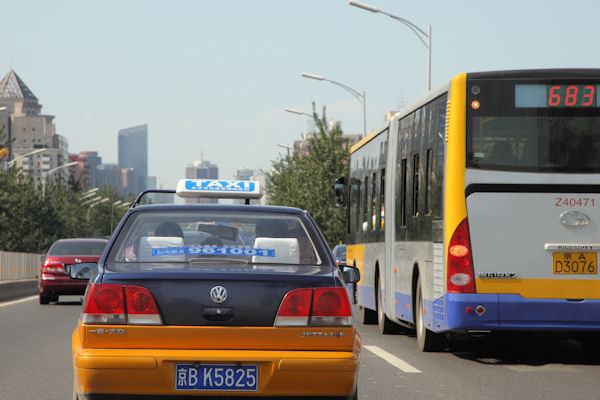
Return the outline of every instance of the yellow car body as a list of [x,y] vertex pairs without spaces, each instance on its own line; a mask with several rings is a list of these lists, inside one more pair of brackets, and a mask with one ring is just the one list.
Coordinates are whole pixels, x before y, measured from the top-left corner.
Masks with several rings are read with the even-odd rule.
[[[360,353],[360,337],[353,327],[258,327],[196,327],[109,325],[86,325],[80,321],[72,336],[73,354],[74,390],[85,398],[86,393],[95,393],[90,398],[116,398],[109,395],[133,394],[137,395],[186,396],[266,396],[273,397],[296,396],[327,396],[343,398],[351,397],[356,388]],[[181,391],[175,389],[176,365],[185,363],[200,364],[258,364],[258,388],[256,392]]]

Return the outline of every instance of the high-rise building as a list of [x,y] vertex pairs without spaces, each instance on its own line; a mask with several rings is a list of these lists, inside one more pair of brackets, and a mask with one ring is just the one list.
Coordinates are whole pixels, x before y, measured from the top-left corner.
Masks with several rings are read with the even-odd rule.
[[139,177],[136,169],[132,168],[120,168],[121,185],[121,189],[120,194],[123,198],[127,198],[129,196],[136,196],[142,191],[146,189],[139,189]]
[[[186,179],[219,179],[218,166],[207,161],[200,160],[194,162],[186,167],[185,174]],[[196,198],[186,198],[185,201],[187,203],[218,203],[218,199]]]
[[[69,162],[68,155],[68,140],[56,133],[53,121],[54,116],[41,114],[42,107],[37,98],[12,68],[0,81],[0,107],[5,108],[0,114],[0,127],[3,131],[2,143],[9,143],[9,156],[4,158],[5,161],[14,160],[14,167],[22,169],[24,173],[31,174],[34,180],[38,181],[52,169]],[[53,173],[49,178],[67,180],[67,169],[60,169]],[[20,157],[40,149],[45,149],[42,153],[38,153],[34,156]]]
[[107,186],[112,188],[119,193],[121,188],[120,176],[120,172],[118,168],[117,164],[101,164],[96,167],[96,181],[97,187],[101,188]]
[[102,162],[102,158],[98,156],[98,152],[92,151],[83,151],[79,153],[79,157],[86,161],[87,170],[89,177],[89,187],[94,187],[98,186],[96,179],[96,169]]
[[[119,130],[118,137],[118,166],[121,171],[130,169],[134,169],[136,174],[136,179],[135,194],[136,194],[146,189],[148,173],[148,126],[146,124],[136,126]],[[130,189],[134,186],[129,181]]]

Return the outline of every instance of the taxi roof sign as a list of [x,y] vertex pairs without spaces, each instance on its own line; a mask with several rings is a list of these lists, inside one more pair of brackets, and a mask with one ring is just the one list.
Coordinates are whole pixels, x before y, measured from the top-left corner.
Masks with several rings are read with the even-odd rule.
[[192,197],[242,199],[260,199],[263,195],[262,187],[258,181],[224,180],[198,179],[180,179],[176,188],[176,194],[180,197]]

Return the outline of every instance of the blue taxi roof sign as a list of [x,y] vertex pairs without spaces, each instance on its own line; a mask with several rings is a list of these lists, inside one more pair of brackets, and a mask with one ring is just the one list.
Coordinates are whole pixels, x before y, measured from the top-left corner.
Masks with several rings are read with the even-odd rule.
[[262,187],[258,181],[224,180],[198,179],[180,179],[176,188],[176,194],[180,197],[192,197],[242,199],[260,199],[263,195]]

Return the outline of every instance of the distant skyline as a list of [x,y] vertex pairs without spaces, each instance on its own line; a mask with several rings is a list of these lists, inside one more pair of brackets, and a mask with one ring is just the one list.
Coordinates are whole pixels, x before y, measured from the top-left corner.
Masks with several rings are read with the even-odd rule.
[[123,188],[122,195],[127,195],[127,189],[134,188],[134,195],[148,188],[148,124],[142,124],[131,127],[120,129],[118,135],[118,163],[119,169],[134,169],[135,181],[127,184],[128,188]]
[[[331,84],[301,77],[303,71],[343,83],[366,95],[367,132],[379,126],[387,112],[405,107],[425,91],[427,74],[427,50],[408,27],[388,17],[352,7],[346,0],[285,0],[228,1],[178,0],[167,2],[140,0],[94,2],[26,0],[7,2],[2,7],[0,76],[13,68],[42,103],[42,113],[55,116],[56,132],[69,140],[69,152],[98,151],[104,163],[118,163],[118,130],[148,123],[148,175],[157,177],[158,185],[173,189],[188,164],[203,158],[219,166],[220,178],[232,178],[234,171],[245,167],[266,169],[286,151],[276,144],[290,145],[311,127],[308,117],[284,112],[287,107],[311,114],[313,100],[319,113],[325,105],[328,119],[339,120],[344,133],[362,133],[362,105],[347,92]],[[367,0],[363,2],[410,21],[424,30],[432,25],[432,85],[434,89],[458,73],[485,70],[570,67],[587,68],[600,67],[600,55],[591,44],[598,35],[597,17],[600,13],[600,2],[589,0],[573,2],[550,0],[487,2],[466,0],[409,2],[388,0]]]

